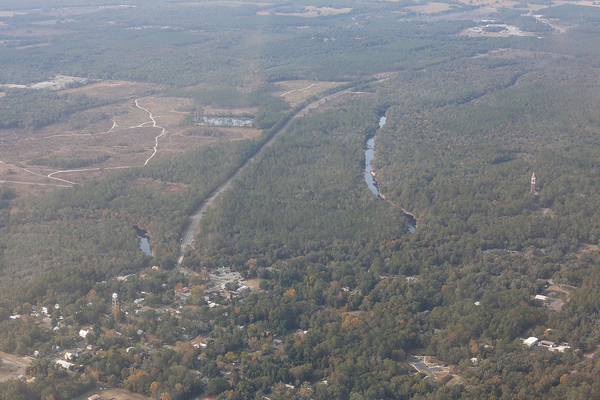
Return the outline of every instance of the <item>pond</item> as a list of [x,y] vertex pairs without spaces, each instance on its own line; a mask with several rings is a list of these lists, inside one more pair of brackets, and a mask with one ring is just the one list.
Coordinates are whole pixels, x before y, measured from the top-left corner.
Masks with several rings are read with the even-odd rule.
[[140,249],[143,252],[147,255],[152,256],[152,254],[149,242],[149,238],[147,234],[147,231],[143,230],[136,226],[134,226],[135,232],[136,230],[137,237],[139,241]]

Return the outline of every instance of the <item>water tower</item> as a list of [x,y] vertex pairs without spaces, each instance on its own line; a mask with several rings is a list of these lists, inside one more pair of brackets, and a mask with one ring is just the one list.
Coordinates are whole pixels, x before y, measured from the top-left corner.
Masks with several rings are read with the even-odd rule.
[[118,295],[117,293],[113,293],[112,296],[112,308],[118,308]]

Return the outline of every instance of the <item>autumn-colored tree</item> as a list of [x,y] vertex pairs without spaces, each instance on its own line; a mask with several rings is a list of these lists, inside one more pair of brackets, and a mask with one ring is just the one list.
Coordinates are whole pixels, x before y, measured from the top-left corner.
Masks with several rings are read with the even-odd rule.
[[150,386],[150,390],[151,394],[153,394],[162,387],[162,384],[154,380]]
[[160,400],[170,400],[172,399],[169,393],[167,392],[163,393],[162,393],[160,397]]

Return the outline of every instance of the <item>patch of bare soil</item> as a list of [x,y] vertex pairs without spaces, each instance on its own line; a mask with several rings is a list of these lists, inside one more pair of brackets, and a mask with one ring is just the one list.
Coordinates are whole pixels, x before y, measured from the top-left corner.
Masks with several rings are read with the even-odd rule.
[[281,91],[274,94],[276,96],[281,96],[293,107],[301,103],[311,96],[316,95],[328,89],[343,85],[343,83],[337,82],[329,82],[315,81],[299,80],[297,81],[287,81],[277,82],[277,86],[281,86]]
[[302,17],[311,18],[322,16],[336,15],[350,12],[353,8],[334,8],[328,7],[306,6],[304,12],[292,12],[288,13],[284,12],[278,12],[276,8],[270,10],[262,11],[257,12],[257,15],[272,15],[270,14]]
[[[156,90],[159,86],[119,81],[103,81],[82,87],[62,91],[70,93],[85,93],[91,97],[110,98],[120,97],[127,99],[122,102],[87,110],[71,116],[63,122],[32,132],[21,129],[0,130],[0,183],[14,187],[20,195],[43,192],[58,187],[67,187],[100,176],[104,173],[117,169],[134,167],[143,165],[153,153],[157,137],[165,130],[165,135],[158,138],[158,150],[150,162],[169,155],[179,154],[196,147],[224,140],[235,140],[257,137],[262,131],[248,128],[217,127],[218,135],[206,136],[185,132],[191,128],[178,125],[190,107],[192,100],[184,98],[153,96],[149,97],[137,96]],[[184,189],[164,186],[161,190],[171,191]],[[156,122],[155,126],[149,111]]]
[[259,289],[259,287],[261,279],[256,278],[254,279],[249,279],[244,281],[243,284],[244,285],[250,287],[254,289]]
[[424,5],[405,7],[411,10],[416,12],[427,13],[436,13],[444,11],[450,9],[449,5],[445,3],[430,2]]
[[1,34],[11,36],[49,36],[67,34],[73,32],[65,29],[50,28],[44,27],[30,27],[20,28],[8,27],[2,29]]
[[28,14],[26,12],[12,11],[0,11],[0,17],[13,17],[16,15],[24,15]]
[[[504,8],[514,9],[514,6],[522,3],[520,1],[508,0],[499,0],[498,2],[490,0],[459,0],[459,2],[469,5],[473,5],[483,7],[479,10],[484,12],[488,11],[495,12],[499,9]],[[549,7],[547,5],[539,4],[528,3],[528,8],[518,8],[518,10],[529,11],[535,11]],[[557,1],[553,1],[552,5],[555,6],[566,4],[571,4],[571,2],[563,0],[559,0]],[[582,2],[578,2],[577,4],[582,4]]]
[[204,115],[209,116],[216,116],[233,117],[255,115],[258,110],[257,108],[244,108],[232,109],[216,108],[209,106],[203,106]]
[[147,95],[152,91],[156,91],[162,89],[162,86],[154,84],[114,80],[107,80],[93,83],[92,84],[77,88],[63,90],[61,93],[70,93],[87,94],[88,96],[102,99],[113,98],[121,98],[125,99]]

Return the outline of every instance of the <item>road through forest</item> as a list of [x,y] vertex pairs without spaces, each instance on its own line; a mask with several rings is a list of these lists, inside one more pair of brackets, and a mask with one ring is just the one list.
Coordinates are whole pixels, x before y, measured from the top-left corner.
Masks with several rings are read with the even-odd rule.
[[177,268],[181,273],[181,265],[185,256],[185,251],[186,247],[192,244],[195,238],[194,233],[203,214],[219,195],[229,187],[232,181],[238,177],[254,160],[254,158],[260,156],[266,148],[272,144],[276,137],[283,133],[294,120],[304,115],[310,110],[317,107],[326,101],[350,92],[350,89],[345,89],[319,99],[309,104],[297,113],[279,130],[266,142],[240,167],[220,186],[216,189],[188,220],[188,226],[181,240],[180,254],[177,263]]

